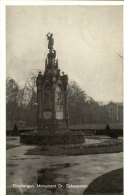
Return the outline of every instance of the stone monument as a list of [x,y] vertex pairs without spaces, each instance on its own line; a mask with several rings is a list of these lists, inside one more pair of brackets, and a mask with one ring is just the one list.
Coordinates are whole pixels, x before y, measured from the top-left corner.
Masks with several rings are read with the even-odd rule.
[[68,86],[68,76],[63,74],[64,75],[60,75],[60,70],[58,66],[58,59],[56,59],[56,51],[53,49],[54,39],[52,38],[53,34],[48,35],[47,33],[48,41],[48,47],[49,51],[47,55],[47,57],[45,61],[45,70],[43,76],[40,71],[36,81],[37,89],[37,101],[38,105],[37,114],[37,118],[38,132],[49,132],[50,134],[59,133],[64,131],[68,131],[69,122],[68,111],[68,92],[67,94]]
[[60,70],[58,64],[58,59],[56,59],[56,52],[53,47],[54,43],[53,34],[49,33],[47,35],[48,43],[48,47],[49,51],[46,58],[45,63],[45,70],[43,74],[40,71],[39,73],[36,80],[37,92],[37,129],[35,132],[31,133],[21,134],[20,137],[20,141],[23,143],[47,145],[66,144],[79,144],[84,142],[84,135],[81,133],[72,133],[69,127],[68,103],[68,76],[64,74],[65,73],[60,74]]

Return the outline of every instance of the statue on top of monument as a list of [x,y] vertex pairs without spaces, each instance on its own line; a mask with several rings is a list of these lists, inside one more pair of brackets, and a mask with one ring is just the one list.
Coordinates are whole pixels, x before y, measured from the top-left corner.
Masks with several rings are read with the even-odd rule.
[[47,35],[47,40],[49,41],[48,44],[48,49],[52,50],[53,48],[54,43],[54,39],[53,36],[52,38],[53,34],[49,32]]

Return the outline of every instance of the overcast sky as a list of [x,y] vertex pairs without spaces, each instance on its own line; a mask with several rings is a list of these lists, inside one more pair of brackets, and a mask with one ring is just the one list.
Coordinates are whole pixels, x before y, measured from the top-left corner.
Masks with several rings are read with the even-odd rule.
[[7,6],[6,13],[6,17],[7,23],[6,27],[7,39],[7,75],[15,79],[18,84],[22,86],[24,83],[26,76],[33,69],[44,69],[45,64],[44,62],[48,51],[47,47],[48,43],[46,37],[47,32],[52,32],[54,36],[54,48],[57,52],[57,56],[59,63],[60,70],[68,74],[70,80],[76,81],[83,90],[85,90],[88,95],[98,101],[113,101],[118,102],[122,101],[122,58],[118,56],[122,54],[122,26],[123,28],[122,19],[123,18],[122,11],[122,6]]

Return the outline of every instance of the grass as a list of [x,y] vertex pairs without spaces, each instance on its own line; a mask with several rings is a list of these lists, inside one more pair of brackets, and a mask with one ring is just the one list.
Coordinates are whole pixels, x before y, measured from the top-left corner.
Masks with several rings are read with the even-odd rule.
[[123,168],[122,168],[115,170],[105,174],[97,178],[92,182],[89,184],[88,188],[84,191],[83,195],[95,195],[93,194],[98,195],[110,195],[110,194],[114,195],[118,195],[123,194]]
[[36,146],[35,148],[31,149],[30,149],[24,154],[27,155],[44,155],[48,156],[48,155],[52,156],[61,155],[79,155],[96,154],[112,153],[116,153],[124,151],[123,150],[123,145],[121,142],[121,144],[110,146],[102,146],[88,147],[84,148],[86,147],[71,147],[67,146],[67,147],[61,145],[51,146],[47,146],[44,148],[41,146]]

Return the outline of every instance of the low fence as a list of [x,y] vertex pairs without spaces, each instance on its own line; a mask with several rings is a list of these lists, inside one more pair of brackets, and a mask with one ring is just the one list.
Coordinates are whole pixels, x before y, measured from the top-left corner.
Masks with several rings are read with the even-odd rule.
[[123,129],[112,129],[108,130],[104,129],[86,129],[88,130],[82,129],[71,129],[72,132],[81,132],[87,135],[110,135],[108,134],[114,133],[118,135],[119,136],[123,136]]

